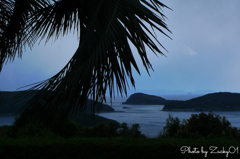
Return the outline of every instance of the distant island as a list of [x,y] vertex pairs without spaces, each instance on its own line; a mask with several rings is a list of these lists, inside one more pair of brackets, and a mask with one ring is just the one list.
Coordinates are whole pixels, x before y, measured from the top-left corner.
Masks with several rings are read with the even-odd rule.
[[165,104],[162,110],[163,111],[240,111],[240,94],[238,93],[221,92],[217,93],[213,93],[209,94],[199,97],[194,98],[189,100],[183,101],[172,101]]
[[240,111],[240,94],[238,93],[223,92],[220,92],[216,93],[212,93],[184,101],[180,100],[167,100],[161,97],[142,93],[135,93],[133,94],[124,102],[121,104],[136,105],[164,105],[162,111]]
[[165,105],[168,101],[169,103],[169,101],[163,98],[158,96],[150,95],[142,93],[135,93],[131,95],[126,101],[127,102],[123,102],[122,104],[135,105]]

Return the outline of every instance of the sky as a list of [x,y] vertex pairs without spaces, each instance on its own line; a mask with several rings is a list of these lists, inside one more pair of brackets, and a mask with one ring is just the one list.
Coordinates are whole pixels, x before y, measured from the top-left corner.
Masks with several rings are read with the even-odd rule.
[[[239,8],[240,4],[240,0],[160,0],[173,11],[163,8],[163,12],[168,19],[165,21],[172,33],[165,32],[172,38],[172,40],[160,33],[156,32],[158,39],[167,50],[161,49],[166,56],[157,56],[148,49],[148,55],[149,59],[152,64],[154,71],[150,71],[149,77],[137,55],[136,49],[133,48],[137,62],[140,68],[141,76],[134,72],[135,84],[135,89],[130,86],[128,91],[130,94],[136,92],[146,92],[154,94],[162,92],[187,92],[195,93],[201,90],[212,92],[240,92],[240,17],[239,19],[240,12]],[[15,91],[20,87],[44,80],[51,77],[60,71],[71,58],[78,46],[77,33],[57,40],[58,41],[51,40],[46,44],[43,42],[38,45],[35,45],[33,49],[26,48],[21,59],[16,57],[14,61],[6,64],[0,74],[0,91]]]

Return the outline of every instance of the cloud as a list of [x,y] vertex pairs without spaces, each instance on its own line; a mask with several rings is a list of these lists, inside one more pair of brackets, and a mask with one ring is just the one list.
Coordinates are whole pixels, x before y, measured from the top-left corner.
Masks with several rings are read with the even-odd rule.
[[187,53],[186,51],[187,55],[192,56],[194,56],[198,54],[198,53],[191,48],[192,47],[187,47]]

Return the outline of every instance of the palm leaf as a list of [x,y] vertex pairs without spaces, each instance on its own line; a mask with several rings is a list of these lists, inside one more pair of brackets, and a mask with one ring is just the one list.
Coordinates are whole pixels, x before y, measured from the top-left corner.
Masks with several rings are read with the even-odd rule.
[[[79,45],[74,55],[62,70],[52,77],[44,81],[35,84],[28,90],[37,89],[41,90],[31,102],[38,100],[42,103],[42,110],[47,110],[49,116],[59,111],[66,115],[75,113],[84,110],[85,102],[88,97],[94,101],[98,101],[102,102],[106,100],[105,95],[107,90],[109,90],[111,99],[115,96],[115,88],[120,95],[127,94],[128,82],[128,78],[134,88],[135,82],[132,73],[133,68],[140,74],[137,63],[134,58],[130,43],[136,48],[144,66],[147,72],[152,68],[147,56],[146,47],[150,48],[155,54],[163,54],[159,47],[161,44],[149,29],[147,25],[168,36],[163,30],[170,32],[167,26],[164,22],[165,17],[161,12],[161,7],[168,7],[156,0],[147,1],[145,0],[61,0],[47,2],[37,7],[33,7],[33,11],[28,11],[26,25],[18,30],[23,32],[21,41],[30,44],[34,44],[37,39],[46,37],[46,42],[51,38],[56,38],[66,35],[72,28],[77,29],[79,36]],[[14,47],[21,49],[17,43],[14,43]]]
[[28,26],[29,28],[28,20],[33,12],[42,8],[44,8],[49,5],[49,1],[47,0],[26,0],[22,1],[18,0],[1,0],[0,5],[0,70],[1,72],[4,62],[7,62],[8,60],[13,61],[17,53],[20,58],[22,55],[23,49],[26,45],[30,47],[31,48],[36,41],[37,40],[35,37],[31,37],[31,39],[28,35],[29,33]]

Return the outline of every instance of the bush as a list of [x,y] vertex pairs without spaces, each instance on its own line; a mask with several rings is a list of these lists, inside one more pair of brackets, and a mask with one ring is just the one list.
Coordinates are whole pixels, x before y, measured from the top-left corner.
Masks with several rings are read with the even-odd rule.
[[142,132],[138,129],[140,129],[140,125],[138,124],[133,124],[132,127],[129,128],[125,122],[123,122],[120,127],[117,131],[119,135],[119,136],[128,137],[138,138],[141,137],[145,138],[147,137],[143,134],[140,133]]
[[173,117],[170,113],[168,117],[166,120],[166,126],[164,126],[163,131],[164,132],[160,132],[159,137],[167,136],[169,137],[173,137],[179,130],[181,126],[180,121],[178,117],[173,118]]
[[0,126],[0,138],[10,137],[11,136],[12,128],[14,126],[10,125],[2,125],[4,126]]
[[79,123],[73,121],[67,120],[66,121],[60,122],[58,124],[51,126],[51,129],[54,133],[66,138],[72,137],[76,136],[78,131],[83,128],[82,127]]
[[227,136],[231,135],[231,129],[234,129],[231,127],[231,123],[227,120],[225,116],[222,119],[219,115],[212,113],[204,114],[206,113],[202,113],[198,114],[192,114],[190,118],[189,119],[184,121],[185,123],[183,126],[183,128],[188,130],[190,133],[194,133],[194,134],[198,133],[201,136],[207,136],[211,134],[212,134],[218,137],[223,136]]
[[99,137],[116,137],[117,135],[117,131],[116,133],[117,128],[111,121],[110,123],[106,124],[103,123],[99,124],[92,129],[96,132],[96,136]]
[[[32,136],[35,136],[37,132],[43,129],[42,131],[46,131],[44,130],[47,129],[52,132],[60,135],[64,137],[72,137],[77,134],[76,133],[78,129],[79,125],[70,121],[69,120],[67,115],[61,114],[58,112],[55,113],[57,114],[51,115],[47,112],[43,112],[39,113],[40,111],[44,111],[40,108],[43,106],[39,102],[35,102],[30,105],[21,113],[19,117],[16,118],[14,123],[13,126],[12,137],[18,137],[20,133],[22,137],[22,133],[26,135],[29,134],[31,137],[33,133],[34,135]],[[34,124],[36,124],[35,126],[34,128]]]
[[226,137],[235,138],[239,137],[240,133],[239,135],[240,130],[239,130],[235,127],[231,127],[231,123],[227,120],[225,116],[224,117],[220,117],[219,115],[212,113],[204,114],[206,113],[202,113],[198,114],[192,114],[190,118],[186,120],[187,119],[184,119],[181,124],[179,118],[173,118],[171,114],[169,114],[169,116],[166,120],[166,125],[163,130],[164,131],[160,133],[158,137],[177,137],[186,138],[201,137],[205,137],[213,135],[213,136],[220,137]]
[[27,137],[25,136],[33,137],[42,136],[53,133],[60,136],[65,137],[73,137],[77,136],[86,137],[102,137],[106,138],[111,137],[116,137],[120,136],[125,137],[146,137],[139,132],[140,127],[139,124],[133,124],[132,127],[128,128],[126,123],[122,123],[121,128],[124,130],[119,133],[117,131],[118,126],[114,123],[102,124],[104,123],[99,124],[92,128],[88,127],[83,127],[78,122],[70,121],[68,117],[58,113],[52,117],[47,116],[47,112],[42,114],[38,113],[40,109],[41,104],[37,102],[29,107],[17,118],[16,118],[15,122],[13,126],[12,137]]
[[50,137],[54,136],[54,133],[48,128],[41,123],[42,122],[31,120],[33,121],[28,122],[24,127],[19,128],[15,135],[17,135],[15,136],[19,138],[36,137]]
[[81,137],[100,137],[105,138],[122,137],[128,137],[133,138],[144,137],[146,136],[140,133],[139,128],[140,128],[139,124],[133,124],[132,127],[129,128],[126,123],[122,123],[119,129],[115,124],[111,122],[107,124],[102,123],[100,124],[99,124],[92,128],[87,127],[83,127],[80,129],[78,131],[76,136]]
[[116,137],[117,135],[117,131],[116,133],[117,128],[115,124],[111,122],[107,124],[105,123],[101,123],[97,125],[94,127],[82,127],[82,128],[78,130],[77,135],[79,137],[98,137],[107,138]]

